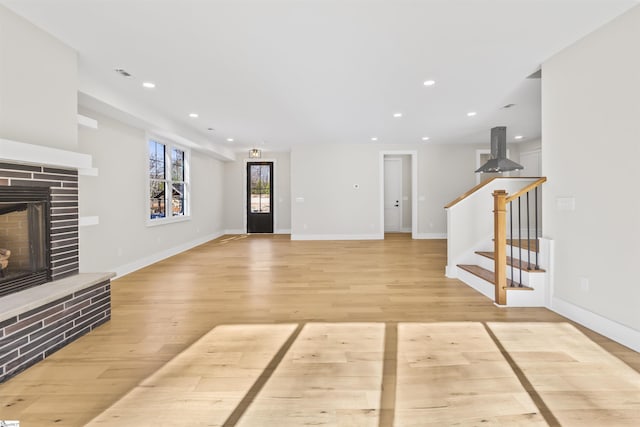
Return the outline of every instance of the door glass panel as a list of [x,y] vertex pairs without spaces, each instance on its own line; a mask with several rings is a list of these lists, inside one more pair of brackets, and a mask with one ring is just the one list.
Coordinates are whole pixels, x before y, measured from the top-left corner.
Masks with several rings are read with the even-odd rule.
[[271,189],[270,174],[270,169],[269,165],[250,165],[250,189],[251,211],[253,213],[270,213],[271,209],[270,202],[270,193]]

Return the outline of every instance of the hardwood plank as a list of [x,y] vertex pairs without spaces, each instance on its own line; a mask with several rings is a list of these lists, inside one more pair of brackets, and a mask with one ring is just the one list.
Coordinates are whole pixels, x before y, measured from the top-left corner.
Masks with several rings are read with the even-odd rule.
[[[125,276],[112,283],[112,320],[0,386],[0,405],[2,418],[21,420],[23,425],[83,426],[130,392],[219,325],[270,325],[318,322],[340,323],[365,322],[391,323],[396,322],[567,322],[565,318],[543,308],[497,308],[488,299],[457,280],[445,278],[446,240],[413,240],[401,234],[381,241],[291,241],[287,235],[254,236],[226,236]],[[593,341],[636,370],[640,370],[640,355],[594,332],[577,327]],[[215,380],[200,382],[202,389],[219,390],[222,386]],[[185,375],[166,387],[187,386],[193,378]],[[532,352],[545,351],[546,343],[530,347]],[[254,356],[245,352],[244,357],[251,361]],[[482,359],[482,353],[472,356]]]
[[481,324],[465,322],[398,324],[398,355],[396,415],[395,424],[405,426],[442,425],[473,425],[510,423],[542,426],[546,424],[533,402]]
[[533,386],[562,425],[598,426],[607,425],[638,425],[640,418],[640,374],[605,351],[570,324],[566,323],[502,323],[490,322],[488,325],[514,360],[525,373]]
[[263,389],[237,425],[242,426],[261,426],[296,427],[302,425],[332,425],[377,426],[380,400],[380,388],[382,380],[382,362],[384,354],[384,323],[315,323],[306,325],[300,335]]
[[297,325],[280,324],[276,325],[222,325],[215,328],[144,381],[88,424],[89,426],[112,425],[116,423],[120,426],[133,426],[185,425],[187,413],[189,425],[222,425],[249,390],[251,386],[263,372],[268,363]]

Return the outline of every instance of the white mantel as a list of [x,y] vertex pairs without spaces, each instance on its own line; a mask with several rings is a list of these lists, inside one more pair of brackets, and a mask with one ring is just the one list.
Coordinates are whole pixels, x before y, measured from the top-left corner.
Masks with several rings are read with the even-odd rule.
[[78,170],[81,175],[83,171],[93,171],[92,164],[92,156],[88,154],[79,153],[71,151],[20,142],[4,139],[0,139],[0,161],[24,164],[44,165],[54,167],[59,167]]

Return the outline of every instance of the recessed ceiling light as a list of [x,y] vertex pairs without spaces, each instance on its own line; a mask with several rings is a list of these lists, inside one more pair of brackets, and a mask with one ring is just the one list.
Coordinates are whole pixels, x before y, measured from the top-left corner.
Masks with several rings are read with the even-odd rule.
[[468,117],[472,117],[477,115],[478,114],[474,111],[470,112],[468,112],[467,115]]
[[423,82],[424,86],[433,86],[435,83],[435,81],[433,80],[427,80]]
[[520,140],[524,138],[525,137],[521,135],[517,135],[513,138],[516,140]]
[[430,138],[428,136],[424,136],[423,138],[422,136],[422,141],[428,141]]
[[377,137],[373,137],[372,136],[371,141],[376,141],[379,139]]
[[397,112],[399,113],[395,113],[394,112],[393,117],[398,118],[402,117],[402,113],[401,113]]
[[196,113],[191,113],[190,112],[189,117],[193,118],[197,118],[200,116]]
[[226,138],[227,142],[232,142],[235,140],[232,138],[227,138],[227,140]]
[[157,86],[154,83],[150,82],[143,82],[142,85],[143,87],[151,89],[155,88]]

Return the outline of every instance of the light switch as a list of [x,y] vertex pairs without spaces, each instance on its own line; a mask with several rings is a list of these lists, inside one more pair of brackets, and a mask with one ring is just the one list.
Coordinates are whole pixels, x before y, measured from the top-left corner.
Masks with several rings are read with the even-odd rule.
[[557,210],[562,211],[575,211],[575,198],[571,197],[558,197],[557,199],[556,197],[556,202]]

